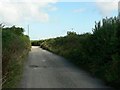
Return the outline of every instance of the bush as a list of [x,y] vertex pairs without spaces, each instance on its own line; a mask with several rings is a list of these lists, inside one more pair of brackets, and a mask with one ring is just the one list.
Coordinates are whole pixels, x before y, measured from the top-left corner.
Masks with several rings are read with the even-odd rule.
[[41,43],[45,41],[43,40],[39,41],[41,40],[31,40],[31,45],[34,46],[40,46]]
[[95,24],[95,28],[93,30],[93,34],[87,33],[79,35],[74,32],[68,32],[66,37],[60,37],[52,39],[45,40],[41,45],[44,49],[46,49],[63,56],[67,58],[73,62],[81,67],[82,67],[89,71],[94,75],[100,78],[106,82],[108,84],[116,88],[119,88],[120,84],[120,45],[120,21],[118,18],[114,17],[115,18],[106,18],[101,21],[103,22],[99,22]]
[[30,43],[29,37],[23,34],[23,29],[21,28],[13,27],[15,28],[11,27],[9,28],[3,28],[2,31],[2,78],[3,78],[2,82],[3,84],[3,88],[11,88],[16,87],[17,83],[20,78],[21,72],[22,74],[22,69],[25,58],[28,53],[30,49],[31,48]]

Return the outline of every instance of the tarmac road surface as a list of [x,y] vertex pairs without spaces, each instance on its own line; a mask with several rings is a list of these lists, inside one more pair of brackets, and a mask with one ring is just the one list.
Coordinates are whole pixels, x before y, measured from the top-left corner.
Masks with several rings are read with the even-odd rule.
[[24,71],[22,80],[21,81],[19,87],[22,88],[107,88],[102,81],[93,77],[83,70],[80,69],[75,66],[67,60],[60,56],[54,54],[48,51],[42,49],[38,47],[32,47],[31,52],[29,54],[27,62],[26,62]]

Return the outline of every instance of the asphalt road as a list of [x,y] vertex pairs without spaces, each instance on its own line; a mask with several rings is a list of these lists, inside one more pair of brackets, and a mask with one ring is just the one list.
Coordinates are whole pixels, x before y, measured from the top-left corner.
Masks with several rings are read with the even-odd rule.
[[52,53],[42,49],[38,47],[32,47],[31,52],[29,54],[28,60],[25,65],[25,69],[24,72],[23,77],[20,83],[20,88],[107,88],[102,81],[99,80],[93,77],[86,72],[78,68],[72,64],[67,60],[66,60],[62,57],[56,55]]

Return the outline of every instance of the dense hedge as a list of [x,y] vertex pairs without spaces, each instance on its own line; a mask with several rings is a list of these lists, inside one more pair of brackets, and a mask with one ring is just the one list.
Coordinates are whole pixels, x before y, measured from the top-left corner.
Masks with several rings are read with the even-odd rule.
[[89,71],[94,75],[100,78],[106,82],[106,84],[108,84],[116,88],[120,88],[119,85],[120,87],[120,20],[115,17],[113,18],[106,18],[101,21],[103,22],[99,22],[95,24],[95,28],[93,29],[93,33],[87,33],[79,35],[74,32],[68,32],[66,37],[60,37],[52,39],[45,40],[41,45],[42,48],[46,49],[63,56],[67,58],[78,65],[79,66],[84,68]]
[[40,46],[41,43],[45,41],[44,40],[38,41],[40,40],[31,40],[31,45],[34,46]]
[[31,48],[30,43],[29,37],[23,34],[24,29],[22,28],[17,27],[13,26],[14,27],[7,27],[2,29],[2,75],[3,81],[2,79],[3,87],[4,88],[10,88],[17,87],[15,86],[19,83],[16,83],[19,81],[21,73],[22,73],[22,69],[25,58],[27,55],[30,49]]

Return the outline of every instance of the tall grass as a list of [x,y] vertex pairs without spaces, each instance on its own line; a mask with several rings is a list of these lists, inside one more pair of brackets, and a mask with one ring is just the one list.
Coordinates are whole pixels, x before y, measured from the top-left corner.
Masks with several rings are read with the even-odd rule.
[[28,53],[30,49],[30,42],[29,37],[24,35],[23,33],[23,29],[18,27],[11,27],[7,28],[3,28],[2,31],[2,76],[3,80],[2,83],[3,83],[2,87],[5,88],[15,88],[17,85],[20,79],[22,72],[23,64]]

